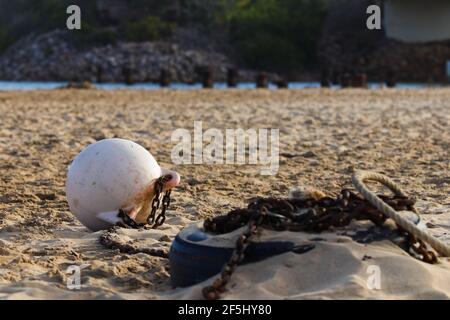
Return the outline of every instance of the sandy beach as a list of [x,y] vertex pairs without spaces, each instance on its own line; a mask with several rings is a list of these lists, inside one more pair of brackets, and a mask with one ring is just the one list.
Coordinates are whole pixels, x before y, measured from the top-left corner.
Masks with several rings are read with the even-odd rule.
[[[246,90],[141,91],[137,90],[61,90],[0,93],[0,299],[102,299],[106,298],[135,299],[201,298],[200,289],[206,283],[185,289],[171,289],[167,260],[142,254],[130,255],[103,247],[98,240],[101,232],[92,233],[78,222],[69,210],[65,195],[65,182],[68,165],[85,146],[98,140],[115,137],[133,140],[148,149],[162,166],[180,172],[182,182],[174,191],[166,225],[157,230],[120,230],[121,236],[143,246],[169,249],[172,238],[185,226],[247,204],[248,200],[256,196],[286,196],[293,187],[314,187],[333,195],[345,187],[350,187],[353,168],[371,170],[388,175],[401,185],[407,193],[418,200],[417,207],[432,234],[450,243],[450,88],[409,90],[391,89],[367,90],[362,89]],[[450,298],[450,259],[442,257],[438,265],[429,265],[414,259],[388,240],[362,245],[347,235],[333,231],[320,235],[326,239],[305,255],[285,254],[239,268],[223,298],[314,299],[413,299]],[[256,165],[174,165],[171,160],[171,133],[178,128],[193,130],[194,121],[203,121],[203,129],[252,128],[278,128],[280,132],[280,167],[277,175],[263,176]],[[71,265],[86,266],[82,271],[82,290],[70,290],[66,287],[67,269]],[[367,269],[371,265],[379,266],[382,274],[381,289],[373,290],[366,287]],[[281,233],[267,237],[287,237],[306,242],[314,235]]]

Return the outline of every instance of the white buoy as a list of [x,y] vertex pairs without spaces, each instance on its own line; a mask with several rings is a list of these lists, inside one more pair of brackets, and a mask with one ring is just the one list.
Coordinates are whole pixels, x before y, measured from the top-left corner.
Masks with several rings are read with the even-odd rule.
[[180,178],[176,172],[160,168],[151,153],[141,146],[131,141],[122,139],[105,139],[90,145],[77,155],[69,167],[66,185],[66,194],[71,212],[79,219],[82,224],[94,231],[108,228],[122,220],[118,215],[120,209],[124,210],[134,220],[139,223],[145,222],[147,217],[150,213],[150,203],[154,196],[154,181],[163,175],[169,175],[173,176],[164,186],[165,191],[178,185]]

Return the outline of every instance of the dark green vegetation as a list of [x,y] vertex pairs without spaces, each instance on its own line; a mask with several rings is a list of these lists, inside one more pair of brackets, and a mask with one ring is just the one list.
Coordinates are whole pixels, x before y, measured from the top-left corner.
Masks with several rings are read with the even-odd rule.
[[269,66],[279,71],[297,70],[305,66],[310,66],[316,64],[316,52],[317,40],[319,39],[325,11],[325,6],[322,1],[306,0],[264,0],[260,1],[245,0],[237,2],[227,16],[227,24],[234,42],[245,61],[255,68],[262,68]]
[[197,29],[201,35],[218,43],[229,42],[224,46],[239,63],[248,67],[288,73],[295,73],[307,68],[313,68],[316,64],[316,47],[321,31],[326,10],[326,0],[173,0],[169,1],[149,0],[0,0],[0,52],[4,51],[8,46],[21,37],[33,33],[40,33],[55,29],[64,29],[67,17],[66,9],[69,4],[78,4],[82,9],[82,30],[69,33],[74,44],[80,48],[93,45],[100,45],[121,40],[128,41],[143,41],[170,40],[178,30]]

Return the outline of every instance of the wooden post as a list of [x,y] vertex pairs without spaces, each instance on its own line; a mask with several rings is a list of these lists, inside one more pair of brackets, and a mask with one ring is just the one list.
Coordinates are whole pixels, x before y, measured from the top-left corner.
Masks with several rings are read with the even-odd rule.
[[162,87],[168,87],[170,84],[170,77],[169,72],[165,69],[161,69],[161,71],[159,81],[159,85]]
[[132,73],[132,71],[130,67],[126,66],[127,67],[123,67],[122,71],[123,79],[124,77],[124,82],[128,85],[129,85],[133,84]]
[[390,88],[392,88],[396,86],[396,79],[395,72],[391,70],[389,70],[386,74],[386,86]]
[[236,87],[238,83],[238,73],[239,75],[238,69],[234,68],[229,68],[227,72],[227,86],[230,87]]
[[259,88],[268,88],[268,76],[266,72],[259,72],[256,79],[256,87]]
[[331,85],[331,74],[329,69],[323,69],[321,72],[321,77],[320,81],[321,87],[325,88],[329,88]]
[[352,85],[353,87],[362,88],[366,88],[368,87],[367,78],[367,74],[363,73],[357,73],[353,78]]
[[97,66],[96,79],[97,82],[99,83],[103,82],[103,70],[102,66]]
[[213,71],[211,67],[207,67],[203,69],[202,82],[203,88],[213,88]]
[[352,84],[351,77],[350,73],[346,72],[341,76],[341,87],[343,88],[347,88],[351,87]]
[[332,86],[333,85],[339,85],[340,83],[340,72],[337,70],[333,70],[330,78]]

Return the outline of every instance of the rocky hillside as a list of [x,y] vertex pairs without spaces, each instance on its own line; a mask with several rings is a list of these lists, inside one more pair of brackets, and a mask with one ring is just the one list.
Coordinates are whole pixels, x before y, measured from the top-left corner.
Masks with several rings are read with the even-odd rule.
[[[22,0],[13,1],[0,0],[0,77],[4,79],[37,80],[99,79],[103,81],[122,81],[132,75],[132,81],[154,80],[163,68],[167,69],[173,80],[187,82],[195,80],[197,69],[210,65],[217,80],[223,79],[227,68],[231,65],[238,66],[240,70],[256,70],[282,74],[292,79],[317,68],[316,45],[325,10],[323,5],[327,0],[188,0],[159,1],[151,0]],[[77,4],[81,7],[82,30],[71,31],[70,35],[58,30],[65,28],[67,16],[66,9],[68,4]],[[248,73],[242,72],[242,76],[245,80]]]
[[[224,81],[229,67],[240,69],[240,81],[254,81],[256,71],[265,71],[280,75],[286,80],[319,80],[319,71],[323,71],[323,78],[332,74],[334,82],[356,75],[366,74],[370,81],[396,80],[401,81],[446,82],[445,65],[450,58],[450,42],[422,43],[406,43],[386,38],[384,30],[375,31],[365,28],[366,10],[371,3],[382,6],[383,0],[177,0],[170,1],[150,0],[22,0],[14,1],[0,0],[0,80],[61,80],[119,82],[157,81],[163,71],[173,81],[189,83],[200,80],[203,70],[210,68],[215,81]],[[82,30],[70,32],[64,29],[67,16],[65,10],[68,3],[78,4],[82,9]],[[241,70],[256,70],[251,72]]]
[[[198,81],[205,67],[211,68],[215,81],[225,81],[228,69],[234,65],[222,54],[197,50],[181,50],[177,44],[162,42],[124,42],[81,49],[75,47],[67,41],[66,31],[54,31],[36,36],[31,35],[21,40],[7,50],[0,58],[0,78],[10,80],[29,80],[48,81],[52,80],[69,81],[129,82],[155,82],[159,80],[162,70],[166,72],[171,81],[188,83]],[[240,71],[241,80],[249,79],[254,80],[254,72]]]

